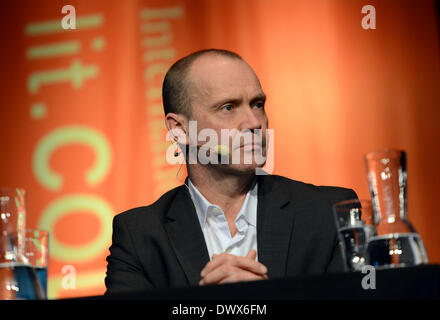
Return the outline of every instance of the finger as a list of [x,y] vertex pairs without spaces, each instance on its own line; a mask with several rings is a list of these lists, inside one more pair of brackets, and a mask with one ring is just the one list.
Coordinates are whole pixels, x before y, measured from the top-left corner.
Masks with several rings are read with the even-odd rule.
[[251,250],[254,252],[250,253],[250,257],[254,257],[253,258],[245,257],[237,257],[234,262],[234,265],[240,268],[251,272],[254,273],[262,275],[267,273],[267,268],[261,263],[257,261],[255,261],[255,250]]
[[209,262],[201,272],[201,277],[203,277],[217,268],[224,265],[228,265],[238,267],[249,271],[254,273],[261,274],[267,274],[267,268],[262,264],[256,261],[249,258],[245,257],[236,256],[225,253],[223,253],[216,258]]
[[266,280],[266,278],[264,276],[258,275],[248,272],[238,275],[234,275],[224,278],[217,283],[220,284],[236,282],[253,281]]
[[215,284],[222,283],[226,278],[230,282],[245,281],[262,280],[267,279],[267,276],[253,273],[249,271],[235,267],[230,266],[226,266],[220,267],[214,270],[205,276],[199,283],[199,285]]
[[207,274],[211,272],[215,269],[223,265],[228,265],[237,266],[255,273],[259,273],[263,274],[267,272],[267,268],[260,263],[245,257],[241,257],[224,253],[222,253],[214,259],[207,263],[207,264],[201,272],[201,277],[203,277]]
[[213,284],[217,283],[223,279],[228,277],[236,273],[240,272],[240,269],[229,265],[225,265],[215,269],[208,273],[203,277],[199,283],[199,285]]
[[257,259],[256,258],[256,250],[252,249],[251,249],[246,256],[247,257],[253,260]]
[[203,277],[207,274],[221,265],[225,263],[225,261],[227,258],[223,255],[222,254],[218,255],[214,254],[211,261],[207,263],[200,273],[201,277]]

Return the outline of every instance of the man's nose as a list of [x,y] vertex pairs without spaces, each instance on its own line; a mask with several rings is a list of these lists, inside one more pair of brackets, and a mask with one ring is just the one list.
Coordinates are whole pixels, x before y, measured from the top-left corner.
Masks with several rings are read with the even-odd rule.
[[261,116],[257,115],[253,108],[252,107],[248,107],[244,110],[241,121],[240,129],[242,130],[249,129],[247,130],[261,129],[262,127],[262,121]]

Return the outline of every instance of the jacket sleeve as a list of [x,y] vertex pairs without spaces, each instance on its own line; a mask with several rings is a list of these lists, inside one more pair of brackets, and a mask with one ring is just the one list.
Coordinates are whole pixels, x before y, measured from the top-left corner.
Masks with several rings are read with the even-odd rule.
[[128,227],[123,218],[123,215],[117,215],[113,220],[113,229],[112,244],[110,248],[110,254],[107,258],[107,271],[105,280],[106,290],[105,295],[110,295],[115,293],[132,291],[143,291],[154,288],[153,287],[142,268],[137,256]]
[[[345,272],[345,258],[343,255],[341,244],[340,244],[338,232],[335,225],[335,231],[333,251],[332,257],[326,269],[326,273],[340,273]],[[335,201],[335,203],[341,201],[347,200],[358,199],[357,195],[354,190],[349,189],[345,189],[344,195]],[[332,212],[333,217],[333,203],[331,204]]]
[[342,249],[341,245],[340,245],[338,236],[336,233],[335,240],[335,244],[333,250],[332,258],[329,263],[326,270],[327,273],[341,273],[345,271],[344,260]]

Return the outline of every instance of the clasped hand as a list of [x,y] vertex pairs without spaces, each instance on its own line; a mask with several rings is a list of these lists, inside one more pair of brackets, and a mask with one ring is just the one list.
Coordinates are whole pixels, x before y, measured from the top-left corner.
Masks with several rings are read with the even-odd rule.
[[201,273],[202,278],[198,285],[219,284],[232,282],[262,280],[267,279],[267,268],[262,263],[255,261],[256,257],[256,251],[252,249],[245,257],[228,254],[229,253],[214,254],[211,261],[207,263]]

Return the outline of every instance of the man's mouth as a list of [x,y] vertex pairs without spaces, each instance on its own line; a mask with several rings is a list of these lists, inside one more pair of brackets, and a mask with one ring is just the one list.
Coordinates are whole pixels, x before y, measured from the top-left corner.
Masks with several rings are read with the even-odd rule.
[[248,144],[244,144],[239,147],[241,149],[246,150],[244,151],[249,151],[257,149],[261,149],[262,145],[258,143],[254,144],[255,143],[250,143]]

